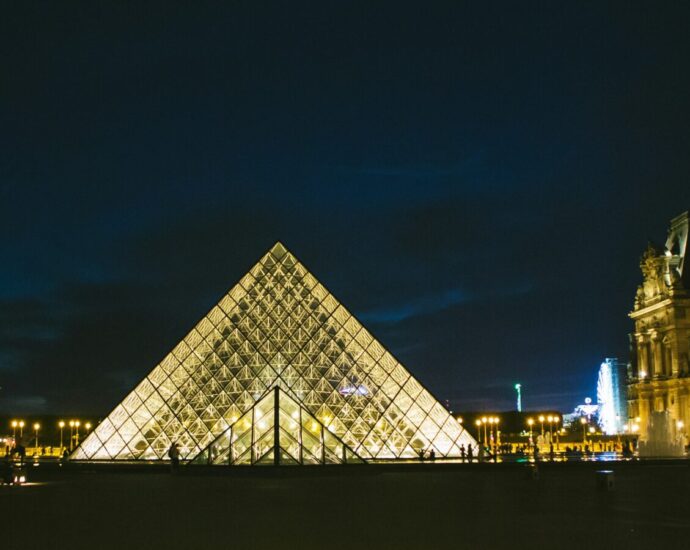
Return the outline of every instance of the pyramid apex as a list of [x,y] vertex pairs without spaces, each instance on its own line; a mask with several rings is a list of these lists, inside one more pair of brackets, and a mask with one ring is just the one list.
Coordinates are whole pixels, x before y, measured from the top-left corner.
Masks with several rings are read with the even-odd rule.
[[284,245],[279,241],[278,241],[270,248],[270,253],[278,259],[285,255],[288,251]]

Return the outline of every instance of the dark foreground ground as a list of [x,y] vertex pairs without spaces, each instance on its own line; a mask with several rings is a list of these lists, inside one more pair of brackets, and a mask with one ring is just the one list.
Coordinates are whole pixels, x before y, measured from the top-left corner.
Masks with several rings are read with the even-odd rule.
[[233,473],[183,472],[176,476],[155,468],[146,472],[38,467],[29,472],[37,484],[21,487],[0,487],[0,547],[14,549],[37,548],[111,549],[211,549],[412,548],[416,549],[459,548],[601,548],[690,549],[690,466],[686,461],[653,464],[627,463],[604,465],[616,471],[614,491],[597,490],[594,471],[603,464],[557,464],[541,466],[539,480],[532,479],[522,465],[452,465],[430,464],[401,467],[375,466],[335,468],[252,469]]

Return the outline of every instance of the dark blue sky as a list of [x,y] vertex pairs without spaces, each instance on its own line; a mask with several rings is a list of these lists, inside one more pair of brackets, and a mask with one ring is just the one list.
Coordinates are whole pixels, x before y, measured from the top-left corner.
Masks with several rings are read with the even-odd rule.
[[281,240],[423,382],[457,409],[512,407],[514,381],[523,382],[525,406],[571,408],[594,389],[597,366],[606,355],[627,359],[628,314],[640,276],[637,263],[648,239],[663,241],[668,220],[690,206],[689,12],[682,6],[626,3],[566,6],[549,2],[513,5],[448,2],[398,3],[287,3],[250,1],[191,5],[122,3],[108,7],[91,3],[26,2],[3,8],[0,102],[0,412],[107,413],[276,240]]

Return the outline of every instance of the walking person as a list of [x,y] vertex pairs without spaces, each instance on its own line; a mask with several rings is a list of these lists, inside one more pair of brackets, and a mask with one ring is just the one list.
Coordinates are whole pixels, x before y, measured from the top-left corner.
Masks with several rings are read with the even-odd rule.
[[170,459],[171,473],[176,473],[178,469],[179,465],[179,448],[177,443],[173,442],[170,447],[169,452],[168,450],[168,455]]

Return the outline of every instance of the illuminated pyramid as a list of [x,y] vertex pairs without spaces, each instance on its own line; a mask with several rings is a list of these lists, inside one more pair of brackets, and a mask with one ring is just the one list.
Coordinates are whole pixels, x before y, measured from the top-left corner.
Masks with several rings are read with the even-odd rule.
[[177,442],[182,460],[223,464],[248,464],[329,463],[414,458],[422,451],[434,450],[437,457],[459,457],[460,445],[476,447],[476,442],[435,398],[278,242],[221,300],[77,448],[71,458],[78,460],[166,460],[170,444]]

